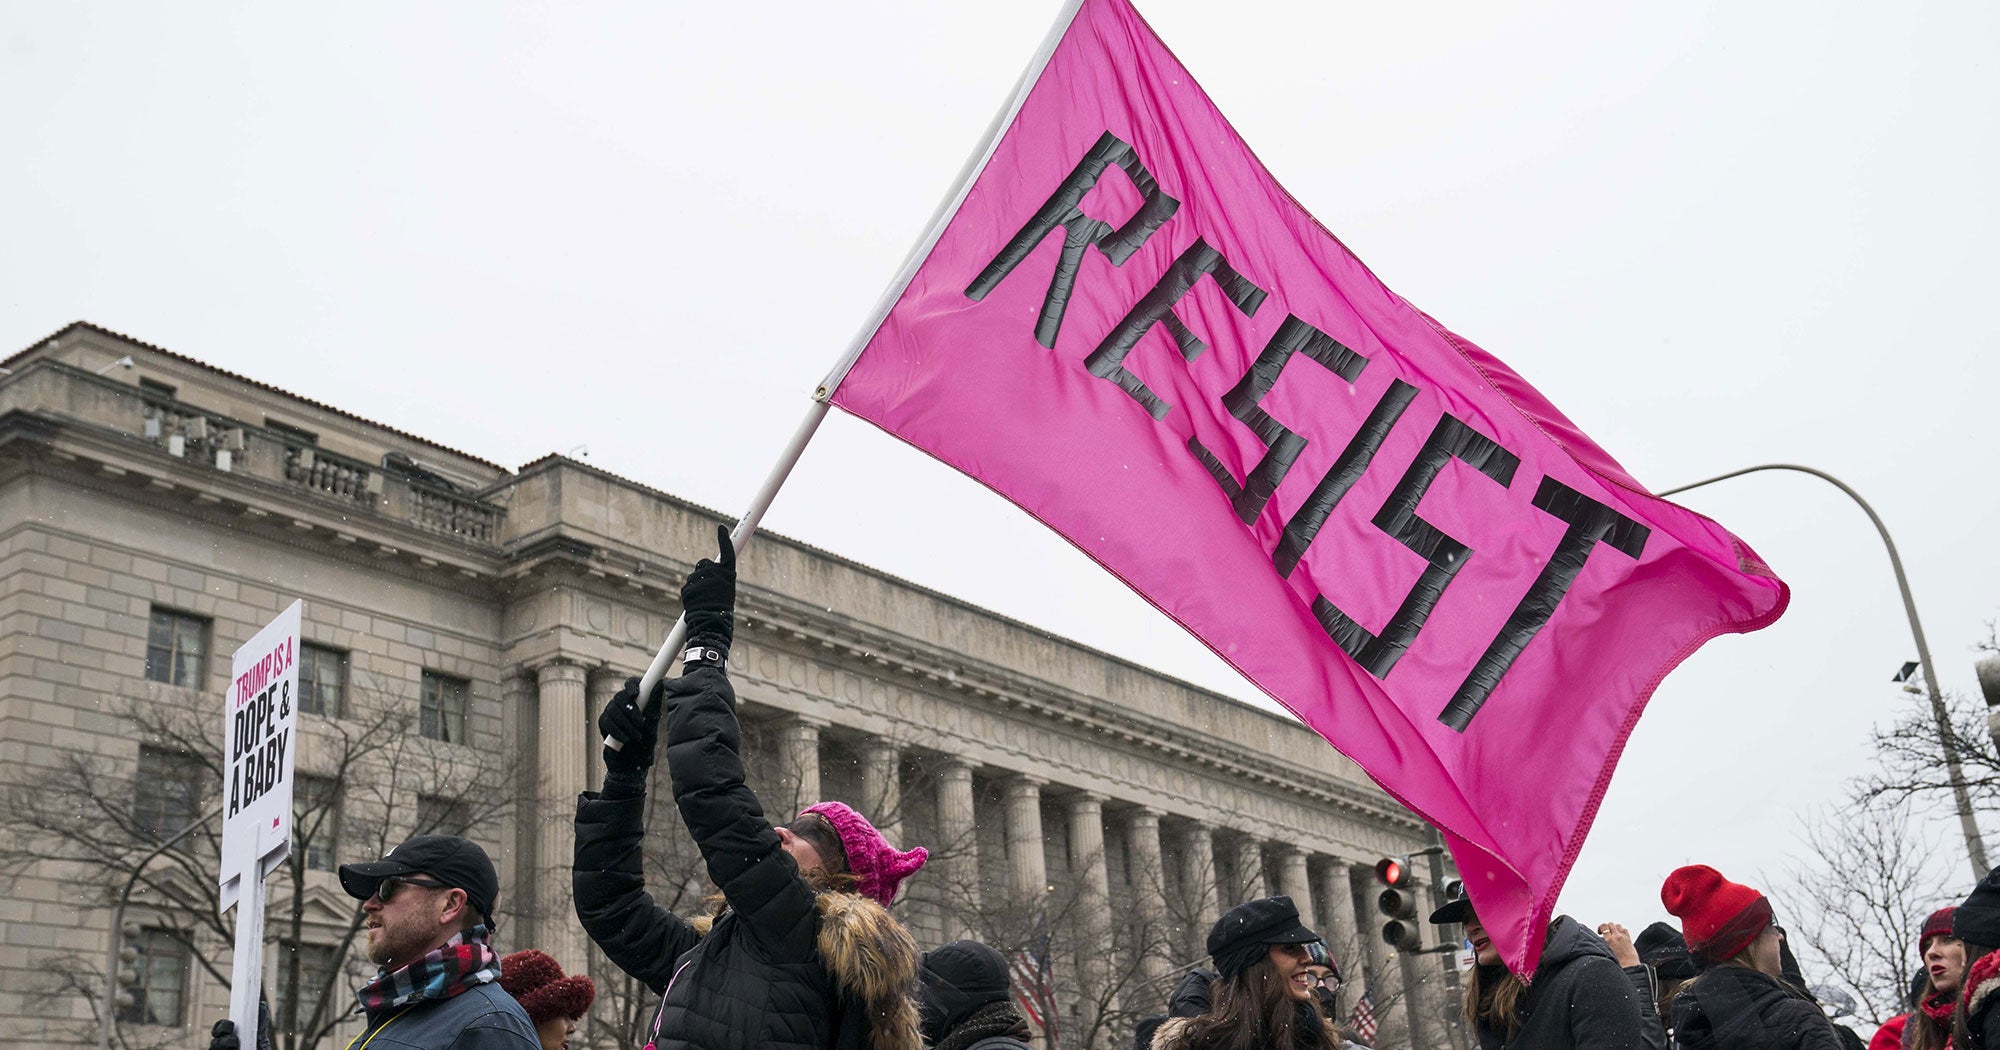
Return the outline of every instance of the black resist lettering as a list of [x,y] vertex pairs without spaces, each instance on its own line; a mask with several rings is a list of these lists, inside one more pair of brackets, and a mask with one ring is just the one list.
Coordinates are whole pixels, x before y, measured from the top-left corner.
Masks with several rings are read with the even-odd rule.
[[1261,400],[1272,391],[1288,361],[1300,353],[1352,384],[1367,365],[1368,360],[1297,316],[1288,316],[1238,384],[1223,396],[1222,405],[1255,433],[1267,452],[1239,485],[1224,464],[1194,436],[1186,444],[1228,496],[1239,519],[1246,524],[1254,522],[1309,442],[1276,420],[1260,407]]
[[1084,361],[1091,375],[1115,382],[1156,420],[1164,419],[1172,408],[1122,364],[1139,341],[1155,324],[1164,323],[1186,361],[1192,362],[1209,348],[1171,309],[1192,290],[1199,278],[1206,274],[1218,283],[1231,303],[1246,316],[1254,316],[1268,294],[1234,270],[1218,250],[1198,238],[1185,250]]
[[1462,734],[1516,659],[1549,620],[1599,543],[1613,548],[1636,560],[1642,555],[1651,529],[1551,478],[1543,478],[1532,505],[1569,524],[1554,553],[1525,596],[1440,715],[1439,721]]
[[1398,379],[1393,380],[1359,430],[1288,522],[1273,557],[1273,563],[1282,576],[1289,577],[1338,503],[1366,471],[1386,438],[1418,393],[1416,386]]
[[1520,464],[1517,456],[1449,414],[1443,417],[1373,520],[1377,527],[1425,559],[1429,563],[1379,637],[1370,633],[1321,595],[1313,600],[1314,615],[1331,639],[1377,679],[1385,678],[1416,637],[1449,584],[1473,552],[1467,545],[1436,528],[1416,514],[1418,505],[1446,463],[1455,457],[1506,488]]
[[[1078,276],[1085,248],[1093,244],[1115,265],[1121,265],[1179,209],[1180,202],[1164,193],[1130,146],[1107,130],[1043,205],[969,285],[964,294],[976,302],[984,299],[1059,226],[1066,231],[1063,248],[1036,324],[1035,333],[1038,344],[1053,349]],[[1143,198],[1140,208],[1123,224],[1115,228],[1110,223],[1083,214],[1080,203],[1113,163],[1124,170]]]

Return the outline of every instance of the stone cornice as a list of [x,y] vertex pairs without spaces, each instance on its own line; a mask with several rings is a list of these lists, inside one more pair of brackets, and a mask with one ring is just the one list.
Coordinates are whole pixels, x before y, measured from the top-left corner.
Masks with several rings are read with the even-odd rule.
[[250,531],[267,540],[312,551],[316,555],[364,567],[422,576],[454,589],[492,589],[500,564],[497,552],[474,550],[453,539],[384,516],[351,513],[354,508],[304,489],[239,472],[218,470],[204,462],[174,457],[147,440],[108,427],[19,409],[0,415],[0,454],[17,454],[32,470],[62,477],[83,487],[151,508],[172,517],[196,520],[221,528]]

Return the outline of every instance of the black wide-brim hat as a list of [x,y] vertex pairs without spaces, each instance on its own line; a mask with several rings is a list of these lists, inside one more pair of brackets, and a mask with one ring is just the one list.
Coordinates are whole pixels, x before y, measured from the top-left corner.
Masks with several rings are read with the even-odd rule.
[[489,857],[476,843],[462,837],[442,835],[419,835],[403,842],[380,860],[340,866],[338,873],[342,887],[353,898],[365,901],[374,895],[385,878],[423,873],[448,887],[462,890],[490,928],[499,889],[497,873]]

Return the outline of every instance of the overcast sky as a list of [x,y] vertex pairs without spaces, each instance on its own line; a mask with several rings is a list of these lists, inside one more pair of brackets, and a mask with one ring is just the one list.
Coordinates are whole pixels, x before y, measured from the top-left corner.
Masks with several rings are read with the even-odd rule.
[[[358,5],[327,9],[280,5],[0,4],[0,343],[13,350],[82,318],[511,466],[557,451],[734,515],[740,512],[1046,31],[1056,3],[884,3]],[[1974,694],[1973,648],[2000,609],[1992,404],[2000,377],[1996,263],[2000,8],[1990,3],[1425,3],[1140,0],[1140,8],[1285,186],[1400,294],[1510,363],[1655,490],[1763,461],[1803,462],[1841,476],[1874,502],[1900,543],[1945,687]],[[1664,919],[1657,887],[1671,867],[1701,861],[1753,883],[1784,868],[1803,813],[1837,804],[1870,759],[1869,730],[1914,702],[1887,679],[1915,651],[1882,547],[1860,510],[1823,481],[1763,473],[1681,497],[1748,540],[1795,589],[1791,612],[1772,629],[1713,642],[1665,682],[1636,732],[1563,903],[1586,922]],[[1269,702],[1174,625],[1018,510],[890,437],[835,412],[766,521],[785,534],[1248,701]],[[1964,857],[1954,822],[1932,822],[1949,858]],[[1957,858],[1942,873],[1960,894],[1971,876]]]

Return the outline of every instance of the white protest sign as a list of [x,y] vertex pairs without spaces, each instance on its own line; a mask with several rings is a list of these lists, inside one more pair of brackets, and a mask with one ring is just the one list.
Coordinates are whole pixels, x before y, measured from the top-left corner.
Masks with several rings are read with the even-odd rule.
[[225,819],[221,847],[219,911],[241,903],[237,917],[230,1014],[240,1032],[255,1033],[261,987],[264,910],[263,878],[287,857],[290,847],[298,691],[297,659],[303,602],[295,601],[234,653],[222,727],[225,759],[223,793]]

